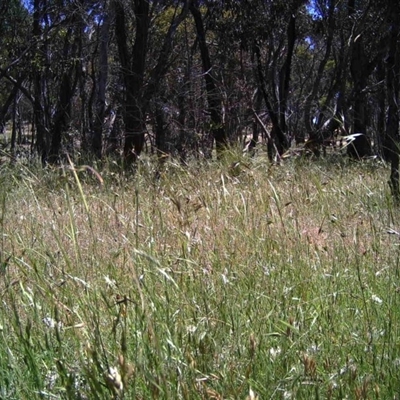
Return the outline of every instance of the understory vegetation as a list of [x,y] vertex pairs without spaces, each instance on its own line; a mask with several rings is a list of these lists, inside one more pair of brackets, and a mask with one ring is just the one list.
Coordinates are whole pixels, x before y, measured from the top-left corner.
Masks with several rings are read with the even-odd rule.
[[399,399],[400,391],[399,210],[394,206],[387,181],[387,168],[376,161],[322,160],[312,163],[298,159],[272,167],[264,157],[248,158],[232,154],[219,162],[184,167],[171,160],[156,168],[152,161],[140,160],[135,174],[122,173],[112,164],[96,173],[92,168],[72,166],[47,168],[1,165],[1,228],[0,395],[2,399],[276,399]]

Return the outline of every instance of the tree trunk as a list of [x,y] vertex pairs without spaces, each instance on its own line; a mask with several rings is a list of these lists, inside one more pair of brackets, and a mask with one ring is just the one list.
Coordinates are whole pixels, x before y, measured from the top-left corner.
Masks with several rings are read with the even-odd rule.
[[294,48],[296,37],[296,19],[293,13],[290,17],[287,29],[287,54],[285,60],[279,73],[279,125],[281,130],[285,133],[287,133],[286,115],[287,107],[287,103],[289,95],[289,88],[291,72],[291,68]]
[[55,163],[59,161],[61,148],[62,139],[68,128],[71,114],[71,102],[75,89],[73,82],[71,82],[71,74],[73,77],[73,67],[67,71],[64,72],[62,79],[62,83],[60,87],[59,100],[56,113],[52,127],[51,143],[48,160],[51,163]]
[[385,131],[386,107],[386,94],[384,88],[384,83],[386,78],[385,69],[384,63],[382,58],[378,63],[376,71],[376,80],[379,82],[380,88],[377,94],[377,101],[378,107],[377,114],[377,123],[376,127],[377,131],[376,137],[377,141],[376,149],[377,148],[379,153],[384,160],[390,161],[390,156],[387,152],[384,146],[386,132]]
[[[350,70],[353,83],[353,126],[352,133],[357,135],[348,147],[348,155],[353,158],[359,159],[371,155],[372,150],[367,130],[367,102],[364,90],[367,87],[370,65],[365,53],[364,40],[364,35],[362,33],[350,39],[354,42],[349,46],[352,46],[351,51]],[[355,0],[348,0],[348,15],[349,19],[354,17],[357,11]]]
[[1,128],[5,126],[6,121],[6,117],[8,113],[10,107],[17,95],[18,91],[18,88],[15,84],[12,90],[6,100],[4,104],[0,109],[0,133],[2,133],[2,129]]
[[215,141],[217,154],[218,158],[222,154],[228,143],[222,115],[222,98],[215,83],[216,79],[215,73],[212,70],[212,66],[206,39],[204,25],[202,16],[197,4],[192,3],[190,9],[195,23],[197,35],[201,56],[204,75],[207,94],[208,105],[211,121],[211,132]]
[[76,61],[72,61],[78,56],[76,43],[71,45],[70,41],[70,37],[72,37],[74,28],[70,27],[68,31],[65,40],[63,50],[63,61],[68,65],[64,68],[58,95],[58,100],[51,130],[51,143],[48,158],[49,163],[55,163],[59,161],[62,141],[69,127],[71,116],[71,103],[77,86],[78,78],[78,70],[80,66]]
[[103,143],[103,128],[105,115],[106,97],[106,87],[108,75],[108,54],[109,38],[110,20],[107,0],[105,4],[105,9],[100,30],[99,60],[98,67],[99,71],[97,81],[97,96],[95,118],[93,126],[92,147],[92,152],[97,158],[101,158]]
[[[253,99],[251,100],[255,103],[253,108],[254,112],[252,123],[252,137],[248,146],[249,152],[252,155],[254,155],[254,151],[258,141],[259,133],[259,124],[258,117],[257,117],[260,111],[262,103],[263,97],[261,91],[262,90],[256,89],[256,92]],[[265,139],[269,142],[269,135],[267,136],[264,131],[264,135]]]
[[[45,98],[44,90],[44,72],[41,65],[35,64],[33,74],[34,102],[33,106],[34,118],[36,129],[36,146],[43,165],[47,162],[49,146],[49,139],[48,118],[46,118],[46,107],[42,100]],[[42,21],[43,17],[42,12],[42,0],[34,0],[33,23],[33,28],[32,33],[37,42],[35,51],[35,55],[41,62],[43,57],[47,58],[47,50],[46,45],[41,42],[42,28]]]
[[262,65],[260,50],[258,46],[254,46],[253,52],[255,52],[257,59],[257,68],[259,84],[270,119],[272,124],[272,128],[271,135],[272,140],[276,142],[275,147],[279,157],[289,148],[289,143],[285,134],[282,130],[280,126],[279,116],[274,110],[269,100],[268,94],[266,88],[265,78]]
[[323,57],[319,64],[316,77],[313,83],[311,93],[307,97],[305,101],[304,110],[304,118],[305,128],[310,140],[316,141],[317,143],[320,135],[316,131],[315,124],[312,124],[312,114],[311,110],[313,105],[317,98],[319,89],[320,89],[320,84],[324,74],[325,68],[331,54],[334,30],[334,16],[335,0],[329,0],[328,10],[327,33],[326,43],[325,48],[325,52]]
[[149,26],[150,22],[149,3],[147,0],[134,0],[134,8],[136,27],[136,38],[131,52],[128,48],[128,45],[125,16],[125,11],[120,0],[114,0],[115,14],[115,30],[121,68],[124,83],[125,95],[125,108],[123,117],[125,126],[124,161],[125,165],[128,166],[135,162],[143,149],[145,133],[145,111],[142,102],[142,95],[146,57],[148,45]]
[[367,100],[364,90],[367,86],[368,82],[368,61],[365,54],[364,46],[362,37],[360,37],[355,39],[351,60],[351,73],[353,81],[353,126],[352,133],[357,134],[352,142],[348,147],[348,152],[349,156],[358,159],[371,155],[371,146],[367,130]]
[[145,140],[146,124],[146,115],[150,100],[158,89],[159,82],[165,75],[169,67],[169,59],[173,44],[173,39],[177,29],[186,16],[191,2],[187,1],[178,17],[173,19],[164,40],[156,65],[150,74],[149,81],[145,88],[144,82],[150,23],[152,16],[150,12],[150,2],[146,0],[134,0],[134,7],[136,30],[136,35],[134,44],[131,53],[128,48],[125,15],[123,7],[119,0],[114,0],[116,19],[115,20],[116,36],[125,90],[125,109],[124,118],[125,128],[124,161],[126,166],[131,165],[142,152]]
[[18,101],[18,97],[17,94],[14,98],[12,113],[12,125],[11,144],[11,152],[13,156],[15,155],[15,151],[17,136],[17,113]]
[[386,141],[385,145],[390,156],[391,166],[390,185],[394,199],[398,202],[400,201],[399,172],[399,156],[400,152],[399,127],[399,108],[398,110],[400,82],[399,80],[400,68],[400,60],[399,47],[398,43],[400,38],[400,7],[398,2],[391,2],[389,8],[389,17],[391,21],[389,41],[389,48],[386,60],[387,73],[386,74],[387,96],[388,108],[386,128]]

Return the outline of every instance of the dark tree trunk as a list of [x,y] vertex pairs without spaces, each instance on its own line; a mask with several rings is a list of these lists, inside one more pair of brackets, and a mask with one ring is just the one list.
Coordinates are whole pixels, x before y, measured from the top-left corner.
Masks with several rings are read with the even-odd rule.
[[168,121],[168,116],[164,105],[162,101],[157,101],[155,109],[155,144],[157,155],[161,158],[165,157],[169,152],[167,140],[171,137],[171,132],[170,127]]
[[291,68],[294,48],[296,37],[296,19],[293,13],[290,17],[287,29],[287,53],[286,57],[279,74],[279,125],[281,130],[285,133],[287,133],[286,115],[287,107],[287,103],[289,95],[289,88],[291,72]]
[[101,158],[103,143],[103,131],[106,103],[106,87],[108,75],[108,51],[109,39],[110,19],[107,1],[105,5],[105,10],[100,31],[99,60],[98,67],[97,90],[97,96],[95,118],[93,126],[92,149],[93,154],[98,158]]
[[363,38],[361,37],[355,40],[351,60],[351,74],[353,82],[353,127],[352,132],[357,135],[348,147],[348,154],[352,157],[358,159],[371,155],[371,146],[367,130],[367,100],[364,89],[367,87],[369,74],[368,69],[368,61],[364,49]]
[[0,109],[0,133],[2,133],[2,132],[1,128],[5,126],[7,114],[8,114],[9,109],[13,103],[13,102],[17,95],[18,91],[18,87],[15,85],[6,100],[4,104]]
[[335,0],[329,0],[328,10],[327,33],[324,57],[322,59],[318,67],[317,74],[312,86],[311,93],[307,97],[305,101],[304,112],[304,118],[305,128],[310,140],[314,141],[317,146],[319,139],[318,141],[320,135],[316,132],[316,128],[312,122],[312,107],[317,98],[320,87],[320,84],[324,74],[325,68],[331,54],[334,30],[334,16]]
[[178,95],[178,105],[179,113],[178,117],[179,129],[179,137],[177,145],[177,149],[181,163],[184,164],[186,163],[187,153],[188,151],[187,146],[188,142],[186,125],[187,107],[186,103],[187,99],[185,91],[185,87],[189,80],[190,74],[190,70],[191,69],[187,68],[185,74],[182,87]]
[[52,127],[51,143],[48,160],[51,163],[56,163],[60,157],[61,145],[63,137],[69,126],[71,111],[71,101],[75,90],[75,86],[71,80],[71,74],[73,77],[73,68],[65,72],[62,78],[62,83],[60,87],[59,100],[57,110]]
[[377,127],[376,125],[377,133],[376,135],[377,143],[376,147],[379,153],[384,160],[388,161],[390,160],[390,156],[387,152],[384,146],[385,129],[386,107],[386,99],[384,87],[384,83],[386,78],[385,73],[385,68],[383,60],[380,60],[377,66],[376,73],[376,79],[379,85],[379,89],[377,93],[377,103],[378,107],[377,114]]
[[76,61],[70,61],[77,57],[77,48],[76,44],[71,45],[70,38],[73,33],[73,28],[70,28],[66,36],[63,49],[63,61],[70,65],[65,67],[61,80],[58,96],[58,101],[51,131],[51,143],[48,158],[49,163],[55,163],[59,161],[62,141],[69,127],[71,116],[71,103],[77,86],[78,78],[78,70],[80,66]]
[[193,150],[193,140],[192,127],[188,124],[190,113],[188,113],[190,96],[191,81],[193,62],[193,58],[197,45],[197,41],[190,47],[188,36],[187,28],[185,28],[185,47],[186,51],[185,72],[179,90],[177,98],[179,113],[178,117],[179,131],[179,136],[177,145],[177,149],[181,163],[186,164],[188,152]]
[[136,30],[135,41],[131,52],[128,48],[125,15],[123,7],[119,0],[115,0],[115,20],[116,36],[125,90],[125,109],[124,118],[125,128],[124,161],[126,166],[131,165],[141,153],[145,142],[146,122],[146,116],[148,105],[158,88],[159,83],[169,68],[169,59],[172,49],[174,36],[179,25],[186,16],[191,2],[187,1],[178,17],[172,21],[167,33],[155,67],[151,72],[148,84],[144,87],[144,82],[150,23],[151,19],[149,0],[134,0],[134,7]]
[[[126,60],[122,65],[125,76],[127,95],[125,126],[124,158],[127,165],[132,164],[141,153],[144,145],[146,112],[144,107],[141,103],[143,99],[141,93],[143,86],[148,46],[149,27],[150,23],[149,2],[146,0],[134,0],[134,6],[136,21],[136,37],[132,52],[132,64],[129,68],[129,56],[126,52]],[[125,22],[121,28],[125,30]]]
[[[36,144],[39,155],[43,164],[47,163],[47,159],[49,147],[48,143],[49,139],[49,131],[46,122],[45,107],[42,101],[44,96],[43,75],[44,73],[40,65],[34,67],[33,77],[34,97],[33,111],[36,130]],[[34,0],[33,25],[33,36],[37,41],[37,48],[35,54],[39,59],[46,54],[46,49],[44,45],[40,47],[40,39],[42,31],[41,27],[42,23],[42,4],[41,0]]]
[[391,166],[390,184],[393,196],[398,203],[400,200],[399,174],[399,156],[400,152],[399,127],[399,100],[400,80],[399,82],[400,68],[399,39],[400,39],[400,5],[396,2],[390,2],[389,9],[389,19],[391,22],[390,29],[388,54],[386,58],[386,63],[387,71],[386,76],[387,94],[388,110],[386,128],[386,143],[383,143],[387,149],[390,156]]
[[17,94],[14,98],[12,113],[12,125],[11,144],[11,153],[14,155],[16,145],[17,135],[17,126],[18,122],[17,119],[17,115],[18,109],[17,111],[18,103],[18,97]]
[[202,16],[197,4],[192,3],[190,9],[195,23],[197,35],[201,56],[204,75],[207,94],[208,105],[211,121],[211,130],[216,146],[217,156],[220,156],[228,144],[226,132],[222,115],[222,101],[221,96],[216,85],[216,78],[215,74],[212,70],[212,65],[207,44],[203,20]]
[[261,58],[260,49],[257,45],[254,49],[257,59],[257,68],[259,84],[270,119],[272,124],[271,140],[275,141],[275,147],[278,153],[278,156],[281,156],[289,147],[289,143],[285,133],[281,128],[279,119],[279,115],[275,112],[270,102],[266,88],[265,76],[264,76]]
[[[341,128],[345,130],[345,126],[341,126],[346,122],[346,96],[347,74],[346,75],[348,61],[347,40],[342,33],[340,36],[340,45],[337,64],[335,70],[334,79],[318,116],[317,126],[317,130],[313,132],[312,139],[318,141],[321,145],[325,138],[332,137],[337,129]],[[334,105],[334,114],[331,118],[327,119],[327,115],[333,101]]]
[[123,77],[125,93],[125,105],[124,116],[125,132],[124,155],[124,161],[127,167],[132,164],[140,154],[143,148],[145,135],[145,111],[142,102],[142,93],[148,44],[149,26],[150,22],[149,3],[147,0],[134,0],[134,10],[136,22],[136,38],[131,52],[128,48],[125,15],[125,11],[120,1],[114,1],[115,9],[115,29],[122,75]]
[[[254,97],[254,114],[252,124],[252,137],[248,146],[250,154],[254,155],[254,150],[257,144],[259,135],[259,126],[258,115],[260,111],[262,103],[263,97],[261,91],[262,90],[257,89]],[[267,137],[264,132],[264,137],[269,143],[269,137]]]
[[[352,98],[353,108],[353,124],[352,133],[357,135],[348,147],[348,155],[353,158],[359,159],[371,155],[372,150],[367,128],[367,98],[364,90],[367,86],[368,82],[368,78],[372,71],[372,61],[368,60],[365,51],[364,38],[364,34],[361,33],[350,40],[354,41],[350,44],[351,48],[350,70],[353,83],[353,94]],[[355,0],[348,0],[348,18],[353,19],[357,12]]]

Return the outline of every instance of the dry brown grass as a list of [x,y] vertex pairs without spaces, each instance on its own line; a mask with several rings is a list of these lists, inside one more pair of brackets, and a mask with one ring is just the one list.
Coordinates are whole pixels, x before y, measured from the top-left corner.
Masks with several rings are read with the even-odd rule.
[[[393,279],[398,249],[398,236],[386,234],[389,227],[397,231],[398,211],[393,208],[383,180],[386,170],[378,164],[350,165],[306,164],[291,162],[286,165],[269,167],[264,159],[246,160],[232,171],[232,162],[185,168],[168,162],[159,179],[154,178],[152,165],[142,165],[135,176],[112,175],[109,171],[102,171],[103,186],[85,170],[80,170],[78,180],[71,169],[34,175],[25,171],[17,184],[12,184],[4,199],[2,259],[11,255],[0,289],[6,306],[3,314],[12,320],[16,309],[20,319],[9,328],[17,338],[18,326],[33,325],[39,344],[47,334],[42,321],[47,315],[61,323],[66,333],[64,357],[71,360],[68,371],[75,368],[81,353],[92,362],[85,379],[106,379],[104,386],[109,388],[111,372],[98,373],[105,365],[96,364],[96,351],[120,369],[116,360],[124,357],[135,372],[135,398],[172,398],[175,389],[184,398],[258,398],[273,398],[274,393],[299,398],[311,398],[299,382],[320,383],[322,392],[331,397],[340,386],[355,393],[363,384],[337,372],[346,363],[353,365],[346,358],[355,348],[359,356],[369,344],[366,340],[382,330],[389,314],[381,315],[373,308],[394,302],[389,292],[399,286]],[[378,343],[382,361],[397,340],[391,337],[391,342]],[[356,367],[372,374],[370,361]],[[376,375],[376,384],[387,382]],[[272,377],[264,386],[265,374]],[[148,377],[158,375],[154,382]]]

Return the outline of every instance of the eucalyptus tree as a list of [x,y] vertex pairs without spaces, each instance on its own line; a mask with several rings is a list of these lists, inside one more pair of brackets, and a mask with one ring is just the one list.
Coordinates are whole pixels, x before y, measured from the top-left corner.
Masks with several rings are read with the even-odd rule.
[[247,29],[252,32],[250,44],[255,62],[257,83],[258,87],[261,92],[271,121],[272,129],[269,144],[269,154],[272,155],[272,145],[276,150],[278,155],[282,155],[290,146],[291,134],[288,130],[287,120],[293,57],[296,43],[298,39],[298,30],[297,21],[300,14],[304,9],[305,1],[297,0],[286,2],[262,1],[257,3],[258,7],[249,7],[247,20],[252,21]]
[[[312,83],[305,89],[309,91],[305,94],[304,107],[304,126],[305,132],[308,136],[309,141],[313,142],[312,147],[316,149],[319,144],[323,142],[323,136],[321,130],[322,115],[319,111],[326,109],[327,102],[331,101],[333,91],[329,92],[329,86],[333,89],[333,85],[329,81],[329,75],[332,75],[327,68],[327,64],[332,58],[332,49],[334,36],[335,22],[335,14],[336,0],[316,0],[313,4],[313,9],[311,27],[307,37],[307,49],[301,48],[301,54],[297,54],[300,58],[299,63],[304,64],[302,73],[305,80]],[[304,141],[306,135],[302,134],[300,137],[300,142]],[[307,56],[312,60],[310,62],[301,55]],[[297,65],[297,68],[301,67],[301,65]]]
[[[109,80],[109,59],[110,33],[113,15],[110,0],[104,0],[100,5],[97,15],[97,26],[98,42],[96,46],[96,50],[93,55],[94,60],[91,62],[98,68],[92,68],[92,84],[91,99],[95,99],[95,109],[89,117],[90,129],[91,137],[90,144],[86,142],[88,149],[98,158],[102,158],[104,129],[104,123],[106,115],[107,95],[107,84]],[[81,97],[85,96],[85,90],[83,89]],[[92,110],[92,105],[89,101],[89,109]],[[85,88],[85,81],[82,86]],[[82,114],[86,111],[83,108]],[[86,103],[82,101],[83,106]],[[97,64],[96,58],[97,55]]]
[[386,73],[387,99],[388,106],[386,132],[384,144],[387,148],[391,163],[391,167],[390,184],[394,198],[399,202],[400,198],[399,171],[400,164],[399,159],[400,148],[399,127],[399,108],[400,74],[400,6],[398,2],[390,2],[387,8],[387,20],[389,24],[388,50],[385,60],[387,72]]
[[[294,0],[289,2],[264,0],[245,2],[237,0],[221,1],[194,2],[191,9],[196,27],[203,66],[212,131],[217,143],[217,150],[225,145],[233,135],[234,121],[238,128],[245,130],[254,112],[256,123],[253,128],[253,146],[257,140],[257,124],[261,124],[266,135],[269,139],[271,153],[274,148],[281,155],[290,145],[291,140],[287,120],[289,112],[290,84],[293,57],[299,30],[297,24],[298,19],[305,10],[304,6],[306,2]],[[258,114],[261,108],[260,100],[264,103],[273,130],[270,134]],[[208,42],[205,37],[204,25],[208,26]]]
[[207,94],[208,108],[211,120],[210,127],[211,134],[215,141],[217,153],[219,156],[227,145],[227,133],[224,125],[224,121],[222,113],[222,109],[223,105],[221,92],[217,83],[220,80],[215,67],[212,63],[209,49],[206,38],[206,34],[202,15],[198,1],[194,0],[191,4],[190,9],[195,24],[198,43],[201,55],[206,90]]
[[[150,101],[157,91],[158,86],[168,70],[170,61],[170,54],[174,45],[174,39],[177,29],[188,14],[191,0],[165,2],[142,0],[135,0],[131,3],[126,3],[121,0],[113,0],[115,19],[115,29],[124,95],[124,117],[125,131],[124,158],[126,165],[132,164],[141,153],[145,142],[146,118]],[[155,63],[151,64],[149,57],[149,42],[153,33],[154,19],[168,7],[172,7],[174,11],[160,48],[158,50]]]
[[[322,137],[333,136],[338,129],[351,137],[348,148],[348,155],[354,158],[361,158],[371,155],[374,137],[371,124],[371,99],[374,93],[373,86],[376,94],[383,89],[382,85],[378,88],[372,83],[371,76],[376,70],[385,51],[387,35],[387,25],[384,18],[384,5],[379,2],[371,1],[362,2],[354,0],[348,0],[344,2],[335,1],[324,6],[329,16],[328,29],[325,35],[326,48],[331,47],[332,56],[328,58],[327,65],[333,65],[333,70],[330,87],[325,96],[325,101],[317,120]],[[328,76],[329,71],[325,69],[324,74]]]
[[356,134],[354,142],[348,147],[349,155],[358,158],[364,157],[371,154],[371,135],[368,130],[369,124],[368,97],[370,76],[375,69],[379,60],[383,55],[387,38],[386,30],[387,28],[382,10],[382,5],[375,1],[359,2],[355,0],[349,0],[347,4],[348,9],[349,29],[350,65],[350,71],[352,86],[351,100],[352,108],[352,119],[353,121],[352,132]]
[[[24,81],[27,77],[27,72],[24,68],[24,63],[26,59],[29,48],[29,39],[27,27],[29,24],[29,15],[21,0],[4,0],[0,6],[0,134],[2,131],[6,121],[11,113],[11,108],[17,98]],[[16,111],[15,106],[12,112]]]
[[73,106],[78,84],[85,73],[84,57],[86,42],[88,38],[88,20],[93,3],[88,0],[73,1],[69,0],[55,1],[33,0],[32,9],[32,31],[31,72],[34,118],[37,133],[36,144],[43,163],[49,162],[53,163],[59,160],[60,154],[71,128]]

